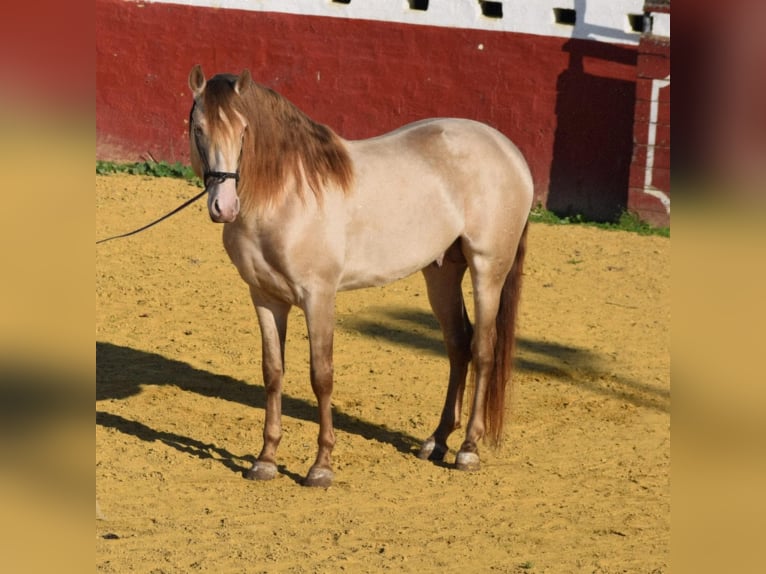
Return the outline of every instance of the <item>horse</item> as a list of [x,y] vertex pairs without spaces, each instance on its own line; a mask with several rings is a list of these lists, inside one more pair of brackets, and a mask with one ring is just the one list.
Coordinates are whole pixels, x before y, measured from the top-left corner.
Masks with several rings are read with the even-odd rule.
[[[336,440],[332,423],[333,343],[336,292],[383,285],[421,271],[425,279],[428,299],[443,333],[449,364],[446,397],[438,424],[416,453],[419,458],[442,462],[448,452],[447,437],[461,426],[462,403],[470,364],[474,391],[464,439],[455,459],[455,468],[472,472],[480,468],[478,443],[484,439],[495,445],[501,442],[511,370],[529,214],[533,197],[533,182],[527,163],[518,148],[504,135],[486,124],[459,118],[424,119],[370,139],[348,141],[323,124],[314,121],[280,94],[254,81],[249,71],[206,78],[199,64],[189,72],[188,83],[193,99],[189,117],[190,160],[195,172],[205,184],[210,219],[223,225],[223,246],[250,291],[262,338],[262,373],[266,399],[262,449],[245,478],[268,481],[277,475],[276,453],[281,437],[281,407],[287,320],[291,307],[298,307],[305,313],[310,349],[310,382],[318,404],[318,451],[302,484],[328,488],[334,479],[331,456]],[[468,269],[473,289],[473,325],[467,313],[461,283]]]

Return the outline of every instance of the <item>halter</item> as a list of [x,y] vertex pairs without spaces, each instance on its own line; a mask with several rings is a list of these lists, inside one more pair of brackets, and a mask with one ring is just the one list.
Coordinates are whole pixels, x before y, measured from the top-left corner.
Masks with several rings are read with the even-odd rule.
[[234,179],[237,184],[240,177],[238,172],[205,171],[203,175],[206,183],[209,178],[217,178],[220,184],[227,179]]

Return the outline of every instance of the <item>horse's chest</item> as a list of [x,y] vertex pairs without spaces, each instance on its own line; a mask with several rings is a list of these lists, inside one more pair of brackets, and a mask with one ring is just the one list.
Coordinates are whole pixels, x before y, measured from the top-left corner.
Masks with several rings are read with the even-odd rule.
[[240,235],[224,233],[224,246],[232,262],[236,267],[243,280],[250,286],[258,291],[269,294],[285,301],[294,302],[295,293],[283,267],[280,263],[280,259],[274,255],[275,247],[257,237],[244,237]]

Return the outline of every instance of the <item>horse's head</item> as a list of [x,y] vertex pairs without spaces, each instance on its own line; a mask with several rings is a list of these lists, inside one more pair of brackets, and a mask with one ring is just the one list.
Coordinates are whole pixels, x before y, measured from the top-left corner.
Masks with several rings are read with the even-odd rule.
[[233,222],[241,209],[237,188],[243,144],[248,126],[244,115],[239,112],[242,95],[251,87],[252,79],[249,71],[245,70],[239,76],[216,75],[207,82],[200,66],[196,65],[189,74],[189,85],[194,99],[189,118],[190,154],[193,169],[203,181],[208,193],[208,210],[212,220],[220,223]]

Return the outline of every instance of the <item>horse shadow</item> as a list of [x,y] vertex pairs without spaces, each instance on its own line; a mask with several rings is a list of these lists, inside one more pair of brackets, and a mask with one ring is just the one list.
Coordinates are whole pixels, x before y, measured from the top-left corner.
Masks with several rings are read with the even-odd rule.
[[108,412],[96,410],[96,425],[116,430],[139,439],[148,443],[161,442],[181,452],[195,456],[201,459],[210,459],[217,460],[235,473],[240,473],[246,470],[245,463],[253,463],[256,458],[250,455],[246,456],[236,455],[223,448],[175,433],[156,430],[141,422]]
[[438,322],[432,312],[410,308],[372,307],[365,310],[363,314],[356,313],[346,317],[340,316],[338,322],[338,330],[357,333],[367,338],[377,339],[393,345],[413,348],[426,353],[447,358],[446,349]]
[[[515,371],[545,378],[554,378],[569,384],[640,407],[666,413],[670,411],[670,391],[622,375],[613,371],[601,356],[589,349],[519,336],[516,341]],[[363,315],[358,314],[343,321],[339,328],[384,341],[388,344],[411,347],[423,352],[446,357],[446,352],[438,322],[432,314],[426,311],[407,308],[373,307]],[[604,384],[605,379],[612,384]]]
[[[101,401],[127,398],[138,393],[143,385],[172,385],[204,396],[236,402],[249,407],[265,410],[265,392],[263,387],[224,375],[196,368],[186,363],[153,353],[103,342],[96,342],[96,400]],[[515,371],[538,376],[542,379],[553,379],[644,408],[669,414],[671,392],[624,376],[604,366],[603,359],[591,350],[547,341],[518,337]],[[381,308],[370,309],[368,313],[340,318],[338,328],[396,346],[403,346],[447,358],[438,322],[429,312],[408,308]],[[114,429],[147,442],[160,441],[181,451],[205,459],[215,459],[234,472],[240,473],[248,469],[254,460],[253,455],[238,455],[220,447],[174,433],[155,430],[141,422],[103,411],[96,411],[96,424]],[[343,431],[390,445],[405,454],[415,454],[420,446],[420,438],[336,410],[333,414],[334,426]],[[317,406],[312,402],[282,394],[283,415],[315,423]],[[278,471],[298,483],[302,478],[280,465]],[[527,384],[537,384],[533,378]]]
[[[236,402],[249,407],[265,410],[265,392],[263,388],[232,377],[196,368],[184,362],[168,358],[158,354],[104,342],[96,342],[96,401],[120,400],[138,394],[144,385],[171,385],[204,396]],[[201,459],[215,459],[234,472],[240,473],[250,468],[255,458],[250,455],[237,455],[212,444],[207,444],[190,437],[154,429],[141,422],[101,410],[96,411],[96,423],[100,426],[113,429],[147,442],[160,441],[182,452],[194,455]],[[346,413],[337,411],[332,414],[335,428],[367,439],[389,444],[402,453],[409,454],[417,452],[421,440],[408,434],[388,428]],[[312,422],[316,422],[316,407],[312,402],[282,394],[282,413],[287,416]],[[279,467],[279,472],[297,481],[301,479],[283,467]]]

